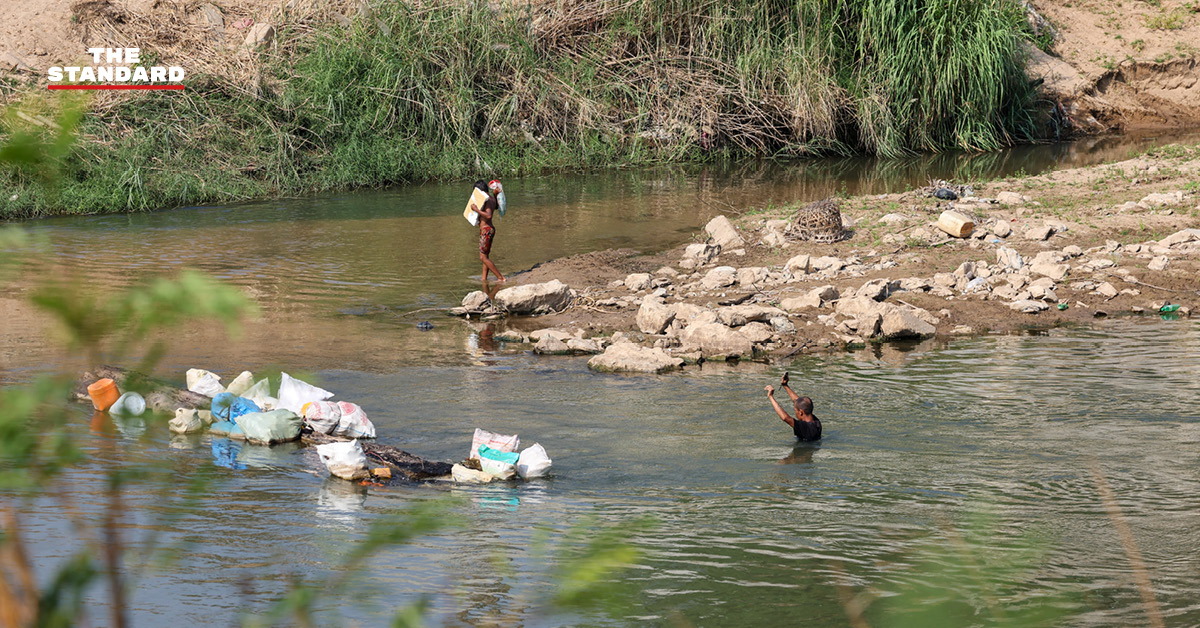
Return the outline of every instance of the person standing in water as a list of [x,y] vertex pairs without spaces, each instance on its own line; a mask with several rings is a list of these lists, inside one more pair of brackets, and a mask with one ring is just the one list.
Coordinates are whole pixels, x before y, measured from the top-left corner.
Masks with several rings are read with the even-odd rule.
[[765,388],[769,400],[780,419],[792,427],[794,435],[798,440],[808,442],[820,440],[822,435],[822,426],[820,421],[813,413],[813,401],[808,397],[801,397],[792,391],[788,384],[789,376],[786,372],[781,379],[781,387],[790,397],[794,405],[796,416],[792,417],[783,410],[773,396],[774,388],[768,384]]
[[480,208],[474,203],[470,203],[470,209],[479,215],[480,236],[479,241],[479,255],[483,264],[482,281],[487,284],[489,272],[493,273],[499,282],[504,282],[505,278],[490,259],[490,253],[495,233],[493,218],[499,206],[496,196],[501,188],[499,181],[493,180],[490,185],[481,180],[475,182],[474,187],[488,194],[488,198]]

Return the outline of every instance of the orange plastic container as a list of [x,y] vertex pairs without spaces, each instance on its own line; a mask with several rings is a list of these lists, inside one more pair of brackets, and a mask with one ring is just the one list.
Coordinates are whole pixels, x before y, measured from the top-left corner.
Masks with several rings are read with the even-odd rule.
[[106,411],[120,398],[120,393],[114,381],[109,378],[104,378],[95,382],[88,386],[88,393],[93,402],[94,408],[99,411]]

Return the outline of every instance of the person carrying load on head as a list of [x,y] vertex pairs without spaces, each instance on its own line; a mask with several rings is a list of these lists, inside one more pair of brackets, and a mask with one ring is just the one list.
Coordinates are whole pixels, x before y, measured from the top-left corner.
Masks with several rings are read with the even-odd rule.
[[480,231],[479,246],[480,259],[483,264],[482,277],[483,283],[487,282],[489,272],[493,273],[500,282],[507,281],[490,259],[490,255],[495,233],[495,228],[493,222],[497,212],[504,213],[497,198],[503,194],[502,186],[498,180],[494,180],[489,183],[480,180],[475,182],[474,187],[488,195],[481,208],[474,202],[470,203],[470,209],[478,214]]
[[769,400],[780,419],[789,425],[797,439],[806,442],[820,440],[822,435],[822,426],[820,421],[813,413],[813,401],[808,397],[802,397],[793,392],[788,385],[789,376],[786,372],[781,379],[781,387],[790,397],[794,405],[796,416],[792,417],[782,409],[773,396],[774,388],[768,384],[765,388]]

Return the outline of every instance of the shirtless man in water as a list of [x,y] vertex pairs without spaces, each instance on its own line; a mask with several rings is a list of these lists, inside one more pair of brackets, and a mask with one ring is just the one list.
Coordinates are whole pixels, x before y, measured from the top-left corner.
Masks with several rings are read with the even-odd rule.
[[788,384],[789,376],[786,372],[781,379],[781,387],[790,397],[794,405],[796,416],[792,417],[783,410],[773,396],[774,388],[768,384],[765,388],[769,400],[780,419],[792,427],[794,434],[798,440],[807,442],[821,439],[822,431],[821,421],[813,414],[813,401],[808,397],[801,397],[792,391]]
[[495,229],[492,222],[494,213],[500,208],[496,198],[496,194],[499,188],[499,181],[492,181],[492,190],[488,190],[490,185],[480,180],[475,182],[474,187],[488,194],[488,198],[484,203],[482,208],[471,202],[470,209],[479,215],[479,226],[480,230],[479,249],[480,260],[483,264],[482,277],[483,282],[487,283],[489,271],[495,275],[498,281],[502,282],[507,281],[489,257],[495,233]]

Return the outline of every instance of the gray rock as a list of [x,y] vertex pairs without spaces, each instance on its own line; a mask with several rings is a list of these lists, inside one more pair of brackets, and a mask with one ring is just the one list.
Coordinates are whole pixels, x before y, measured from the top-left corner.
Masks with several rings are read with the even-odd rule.
[[1188,228],[1177,232],[1171,235],[1165,237],[1159,242],[1162,246],[1171,247],[1195,241],[1200,240],[1200,229],[1192,228]]
[[747,324],[739,330],[739,333],[753,344],[761,344],[769,341],[774,337],[775,332],[771,325],[759,322],[752,322]]
[[1070,245],[1063,248],[1062,253],[1066,258],[1073,258],[1078,257],[1083,255],[1083,251],[1082,248],[1076,245]]
[[1162,271],[1166,269],[1170,260],[1164,256],[1158,256],[1151,259],[1148,266],[1148,269],[1154,271]]
[[781,308],[788,312],[797,312],[806,309],[814,309],[822,307],[822,299],[812,291],[801,296],[784,299],[780,302]]
[[560,311],[566,309],[572,302],[573,296],[569,287],[556,279],[546,283],[530,284],[503,289],[496,293],[494,303],[506,312],[513,314],[525,314],[534,315]]
[[909,217],[896,213],[890,213],[883,216],[879,219],[880,223],[893,226],[901,225],[909,221]]
[[901,308],[894,308],[883,315],[880,327],[880,334],[886,339],[916,337],[921,338],[931,336],[936,333],[936,328],[931,324],[925,321],[914,312]]
[[488,309],[491,305],[491,301],[483,291],[472,291],[465,296],[462,301],[461,306],[469,310],[476,311],[482,311]]
[[600,343],[593,339],[589,339],[571,338],[566,344],[568,348],[574,353],[591,354],[596,354],[601,353],[603,349]]
[[673,268],[669,266],[664,266],[657,270],[654,274],[656,275],[673,279],[679,276],[679,273]]
[[896,280],[882,279],[874,279],[863,284],[854,294],[856,296],[861,296],[869,298],[875,301],[883,301],[894,292],[899,289],[900,282]]
[[829,256],[814,258],[810,259],[810,267],[815,271],[825,271],[823,270],[838,271],[845,267],[846,263],[841,259]]
[[1103,282],[1095,289],[1095,293],[1109,299],[1116,297],[1119,293],[1117,289],[1109,282]]
[[998,203],[1005,205],[1019,205],[1028,202],[1028,198],[1018,193],[1009,191],[1002,191],[997,194],[995,198]]
[[634,273],[627,276],[624,280],[624,284],[626,288],[633,292],[637,292],[651,288],[651,276],[647,273]]
[[275,35],[275,27],[268,23],[256,23],[248,30],[247,35],[243,43],[244,48],[252,49],[261,47],[270,43],[273,39]]
[[992,227],[992,233],[998,237],[1007,238],[1012,232],[1011,222],[1005,220],[998,220]]
[[805,254],[801,254],[793,257],[785,263],[785,268],[794,273],[807,273],[811,271],[811,259],[809,255]]
[[1014,302],[1009,304],[1010,308],[1016,311],[1027,313],[1035,313],[1049,309],[1049,305],[1043,301],[1026,299]]
[[1033,241],[1045,241],[1054,233],[1053,228],[1049,226],[1042,226],[1028,229],[1024,234],[1025,239]]
[[724,216],[717,216],[708,222],[704,229],[714,243],[721,246],[724,249],[729,249],[741,247],[745,245],[744,241],[730,220]]
[[737,282],[740,287],[750,289],[765,281],[769,275],[769,270],[764,267],[747,267],[737,270]]
[[699,350],[706,359],[719,358],[735,358],[752,355],[752,345],[746,337],[724,325],[715,322],[702,324],[692,324],[684,330],[681,338],[684,351]]
[[1181,191],[1166,193],[1153,193],[1146,196],[1137,204],[1150,209],[1166,206],[1173,206],[1182,203],[1184,198],[1184,193]]
[[564,355],[572,352],[567,343],[563,340],[548,334],[541,337],[535,345],[534,352],[543,355]]
[[722,249],[721,245],[702,243],[696,243],[686,246],[684,253],[684,259],[693,261],[696,265],[703,265],[709,263],[719,255]]
[[501,342],[520,343],[524,343],[529,341],[528,337],[518,330],[508,329],[494,335],[494,339]]
[[636,317],[637,326],[642,333],[658,335],[662,334],[676,317],[675,311],[658,299],[646,298],[642,303]]
[[1014,249],[1007,247],[999,247],[996,251],[997,263],[1003,268],[1015,270],[1020,270],[1024,265],[1024,261],[1021,255]]
[[1066,264],[1042,263],[1031,264],[1030,271],[1034,274],[1041,275],[1052,279],[1056,281],[1061,281],[1065,279],[1071,267]]
[[765,246],[775,248],[781,248],[787,245],[786,237],[780,232],[776,231],[770,231],[761,238],[760,242]]
[[733,285],[736,280],[736,268],[729,266],[719,266],[709,271],[701,281],[701,284],[704,289],[713,290]]
[[793,334],[797,331],[795,325],[785,316],[771,318],[770,323],[775,333],[781,335]]
[[628,342],[615,342],[602,353],[591,358],[588,362],[588,367],[593,370],[601,372],[622,372],[661,373],[678,369],[683,366],[685,360],[670,355],[660,348],[647,348]]

